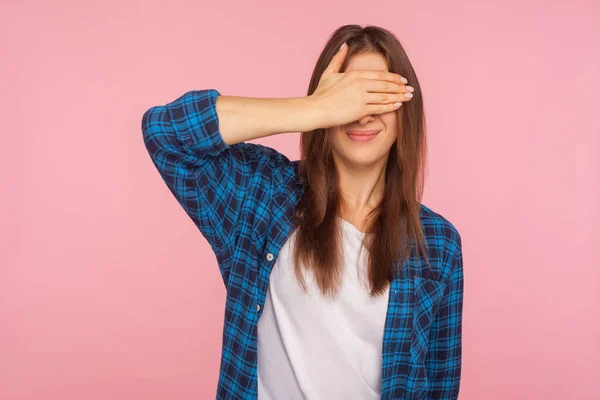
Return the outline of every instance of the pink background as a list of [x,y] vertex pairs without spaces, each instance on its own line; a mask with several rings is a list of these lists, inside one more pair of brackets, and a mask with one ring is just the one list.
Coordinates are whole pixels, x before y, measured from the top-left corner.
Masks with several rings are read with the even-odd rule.
[[[218,374],[225,291],[211,249],[162,182],[143,146],[140,125],[143,112],[151,106],[169,102],[190,89],[216,88],[223,94],[263,97],[293,97],[305,95],[312,67],[330,32],[346,23],[373,24],[391,29],[403,43],[421,80],[428,118],[430,159],[425,203],[452,221],[462,233],[465,265],[464,352],[461,399],[597,399],[600,349],[599,270],[600,225],[599,94],[600,9],[597,1],[511,1],[353,2],[342,1],[242,2],[206,5],[201,2],[121,1],[3,1],[0,7],[2,150],[2,209],[0,297],[0,399],[214,399]],[[288,133],[258,140],[296,159],[298,155],[298,133]]]

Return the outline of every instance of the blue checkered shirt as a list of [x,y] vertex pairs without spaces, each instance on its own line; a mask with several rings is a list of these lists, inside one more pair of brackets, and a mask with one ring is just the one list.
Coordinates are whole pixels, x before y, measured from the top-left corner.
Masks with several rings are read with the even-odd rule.
[[[290,161],[286,156],[267,146],[248,143],[226,144],[221,137],[216,109],[217,89],[189,91],[168,104],[151,107],[142,116],[143,139],[152,161],[169,189],[211,246],[216,258],[226,289],[225,318],[217,399],[257,399],[257,323],[261,315],[269,282],[270,273],[280,250],[293,230],[296,208],[304,189],[304,182],[298,175],[298,160]],[[461,238],[456,228],[444,217],[421,204],[420,217],[425,234],[431,268],[424,267],[414,251],[402,266],[402,272],[391,281],[382,349],[381,382],[381,399],[454,399],[458,397],[461,372],[462,305],[463,301],[463,271]]]

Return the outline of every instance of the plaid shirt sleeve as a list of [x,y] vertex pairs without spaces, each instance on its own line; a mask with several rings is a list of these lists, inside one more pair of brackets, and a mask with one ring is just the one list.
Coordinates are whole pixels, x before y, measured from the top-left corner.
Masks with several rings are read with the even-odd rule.
[[450,400],[458,398],[461,374],[462,342],[462,317],[464,280],[461,238],[458,234],[455,249],[451,264],[451,270],[447,279],[445,291],[439,307],[437,315],[431,326],[429,347],[425,362],[428,373],[429,393],[428,399],[439,399]]
[[168,104],[155,106],[146,111],[142,118],[142,128],[144,143],[155,166],[169,189],[209,243],[217,258],[223,279],[227,283],[228,275],[228,264],[234,253],[234,241],[236,229],[240,229],[238,220],[243,203],[249,201],[247,196],[254,174],[268,165],[268,156],[277,154],[274,150],[260,145],[243,142],[231,145],[224,142],[219,129],[218,116],[216,110],[216,99],[220,94],[216,89],[190,91]]

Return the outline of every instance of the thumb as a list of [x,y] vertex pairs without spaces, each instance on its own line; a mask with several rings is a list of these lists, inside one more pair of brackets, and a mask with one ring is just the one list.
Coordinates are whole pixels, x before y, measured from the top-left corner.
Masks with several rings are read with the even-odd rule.
[[326,73],[330,73],[339,72],[344,60],[347,53],[348,49],[346,42],[344,42],[337,53],[334,55],[325,71]]

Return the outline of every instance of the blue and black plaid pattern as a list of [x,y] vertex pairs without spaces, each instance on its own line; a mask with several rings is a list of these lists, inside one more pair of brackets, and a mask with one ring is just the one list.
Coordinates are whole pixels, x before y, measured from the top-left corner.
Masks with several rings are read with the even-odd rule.
[[[188,91],[168,104],[147,109],[142,118],[143,139],[152,161],[170,190],[210,245],[214,253],[227,291],[221,362],[216,399],[257,399],[257,347],[256,326],[261,314],[269,282],[270,273],[278,254],[293,230],[296,207],[304,191],[304,182],[298,174],[299,161],[290,161],[286,156],[267,146],[249,143],[226,144],[221,137],[216,109],[217,89]],[[402,265],[402,272],[391,283],[382,352],[382,399],[454,399],[458,398],[461,370],[463,275],[461,238],[457,230],[447,219],[422,204],[420,215],[427,242],[430,268],[423,266],[422,259],[414,254]]]

